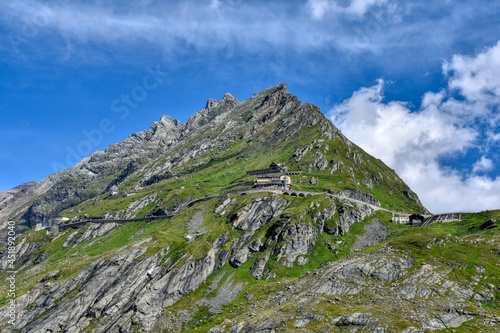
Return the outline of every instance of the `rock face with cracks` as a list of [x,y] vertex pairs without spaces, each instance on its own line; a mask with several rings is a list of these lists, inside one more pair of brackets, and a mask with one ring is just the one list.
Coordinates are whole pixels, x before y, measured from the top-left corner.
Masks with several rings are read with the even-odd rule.
[[[227,227],[239,232],[240,237],[231,237],[229,233],[220,234],[205,254],[198,258],[186,254],[176,260],[172,260],[172,247],[167,247],[153,255],[144,256],[147,249],[144,245],[151,241],[150,237],[127,246],[104,256],[85,267],[75,275],[59,272],[49,273],[18,300],[20,311],[19,318],[10,329],[22,332],[43,331],[57,331],[80,332],[92,325],[98,327],[95,332],[107,332],[111,330],[126,330],[139,325],[146,333],[161,324],[161,317],[164,310],[204,284],[207,278],[226,264],[241,268],[249,259],[254,262],[248,269],[251,276],[258,280],[265,276],[272,279],[273,275],[266,266],[270,260],[282,266],[292,267],[299,264],[297,257],[311,254],[323,230],[324,221],[330,219],[338,209],[327,197],[323,199],[327,206],[313,205],[315,214],[306,205],[304,212],[297,215],[288,211],[293,201],[276,194],[255,197],[243,206],[236,207],[234,198],[226,208],[237,210],[225,216]],[[67,231],[55,237],[63,237],[62,250],[85,248],[110,240],[114,232],[122,226],[110,224],[89,224],[84,228],[72,232]],[[241,292],[243,284],[230,278],[222,285],[226,292],[219,291],[214,297],[207,297],[198,305],[208,305],[215,312],[220,311],[221,306],[231,301]],[[199,211],[185,223],[189,229],[201,228],[204,219]],[[37,258],[33,253],[36,249],[25,248],[26,241],[20,243],[18,254],[29,261]],[[3,320],[7,319],[7,311],[2,311]],[[312,217],[311,221],[306,220],[304,213]],[[73,316],[66,316],[69,310]],[[351,209],[364,209],[360,206]],[[133,236],[142,234],[136,231]],[[303,322],[311,319],[303,318]],[[263,235],[262,230],[268,230]]]
[[[213,332],[267,332],[272,331],[279,332],[296,331],[300,328],[305,332],[314,332],[306,327],[314,327],[320,331],[337,332],[353,331],[358,332],[425,332],[449,328],[457,328],[467,322],[485,316],[484,311],[475,312],[468,309],[468,300],[475,294],[466,283],[454,282],[447,265],[422,265],[417,263],[402,252],[387,247],[367,255],[357,255],[342,259],[297,280],[275,288],[273,295],[264,300],[249,300],[247,307],[252,310],[244,312],[231,323],[223,323],[213,328]],[[493,332],[500,322],[497,317],[487,320]],[[324,315],[337,312],[337,316]]]

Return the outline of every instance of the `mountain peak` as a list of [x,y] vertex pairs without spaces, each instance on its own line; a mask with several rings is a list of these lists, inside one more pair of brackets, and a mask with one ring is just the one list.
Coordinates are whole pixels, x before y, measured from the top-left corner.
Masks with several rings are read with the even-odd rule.
[[265,96],[266,95],[271,95],[276,93],[280,93],[285,95],[288,94],[292,95],[291,94],[288,89],[288,85],[285,83],[281,83],[275,86],[269,87],[261,91],[254,94],[254,96],[261,95]]
[[235,97],[231,94],[227,92],[226,94],[225,92],[223,99],[220,101],[225,101],[238,102],[237,98]]
[[288,85],[286,83],[282,83],[280,84],[279,84],[274,87],[276,91],[277,90],[281,90],[284,91],[289,92],[288,89]]
[[181,124],[179,120],[173,119],[172,117],[165,115],[161,117],[159,123],[163,124],[165,126],[174,126],[176,127],[180,125]]
[[223,98],[218,101],[212,98],[209,98],[206,104],[205,109],[206,110],[211,111],[217,107],[218,106],[224,107],[227,106],[233,106],[238,104],[239,103],[237,99],[231,94],[229,93],[225,93],[223,97]]
[[[97,193],[106,192],[109,184],[141,188],[168,178],[170,174],[185,172],[214,160],[227,159],[230,165],[235,162],[225,155],[239,141],[237,154],[244,156],[255,156],[255,160],[250,163],[257,167],[266,164],[271,155],[276,155],[278,160],[294,164],[296,168],[311,171],[319,168],[321,172],[327,172],[334,179],[354,178],[348,183],[377,194],[377,177],[373,178],[375,173],[370,167],[357,168],[367,157],[360,158],[363,153],[338,132],[334,126],[315,106],[303,102],[289,92],[287,84],[279,84],[263,90],[241,103],[230,93],[225,93],[221,100],[208,99],[206,107],[198,111],[183,124],[169,116],[163,116],[148,129],[131,135],[123,141],[109,146],[105,152],[98,152],[79,163],[77,167],[55,175],[52,181],[42,181],[40,187],[46,191],[46,201],[53,201],[52,205],[36,202],[26,216],[26,221],[43,220],[62,210],[68,202],[85,199],[97,192],[90,193],[91,185],[100,186]],[[60,194],[48,190],[57,185],[63,192],[68,185],[68,191]],[[324,150],[319,151],[322,144],[314,140],[327,140]],[[410,198],[408,202],[420,209],[420,203]],[[386,178],[397,179],[397,175],[387,171]],[[332,189],[337,190],[347,186],[332,185]],[[329,178],[324,183],[338,183]],[[77,185],[83,189],[78,192],[73,187]],[[404,192],[407,188],[405,184],[400,184]],[[292,151],[296,153],[280,153]],[[82,194],[83,190],[90,194]]]
[[215,100],[211,98],[209,98],[206,104],[205,109],[209,111],[211,111],[213,109],[218,106],[218,102]]

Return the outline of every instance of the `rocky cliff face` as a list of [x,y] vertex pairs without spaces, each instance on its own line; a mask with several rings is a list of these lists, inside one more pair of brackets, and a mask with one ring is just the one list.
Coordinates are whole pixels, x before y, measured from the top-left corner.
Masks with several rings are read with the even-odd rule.
[[[336,212],[343,209],[344,205],[325,196],[316,198],[297,211],[297,199],[286,199],[276,194],[256,194],[255,197],[243,199],[229,196],[208,204],[213,214],[217,212],[227,231],[218,233],[201,227],[207,216],[198,212],[189,222],[195,233],[212,236],[214,241],[206,246],[206,252],[198,253],[198,258],[188,252],[181,254],[171,246],[160,246],[158,251],[145,255],[148,248],[147,244],[155,243],[154,237],[148,236],[115,251],[108,251],[77,271],[51,270],[55,263],[50,263],[58,253],[46,253],[43,248],[47,241],[61,244],[61,251],[69,251],[78,257],[78,253],[110,240],[119,226],[115,224],[90,224],[77,231],[68,230],[59,235],[45,235],[46,231],[39,231],[39,239],[23,238],[16,247],[16,256],[23,262],[24,276],[41,276],[23,296],[16,300],[20,310],[18,319],[11,329],[26,332],[57,331],[80,332],[93,325],[98,332],[127,331],[139,325],[144,331],[150,331],[157,326],[162,326],[162,314],[164,310],[201,286],[209,276],[227,266],[245,270],[256,280],[277,278],[280,273],[274,266],[292,267],[306,265],[323,231],[325,221],[339,220],[339,223],[354,223],[374,212],[360,205],[356,207],[350,204],[349,209],[356,209],[360,215],[350,216],[349,221],[334,218]],[[206,303],[218,308],[223,305],[224,301],[205,300]],[[0,320],[4,324],[8,318],[5,310]],[[139,229],[129,239],[139,236],[144,232]],[[194,223],[192,219],[203,220]]]
[[[4,235],[7,225],[7,220],[18,220],[22,214],[23,209],[26,209],[36,197],[44,193],[44,189],[39,186],[37,182],[32,182],[20,185],[8,191],[0,192],[0,235]],[[4,236],[2,239],[6,239]]]
[[[289,331],[312,332],[309,328],[322,331],[335,332],[348,330],[359,332],[425,332],[457,327],[478,317],[492,329],[497,326],[499,318],[489,317],[484,311],[470,308],[469,300],[473,298],[486,302],[493,300],[494,285],[478,291],[474,284],[459,283],[450,276],[451,269],[441,264],[416,264],[415,260],[394,249],[388,247],[368,255],[358,256],[342,259],[291,283],[287,282],[283,287],[275,284],[266,288],[273,290],[273,296],[264,299],[254,300],[251,296],[246,311],[236,318],[213,327],[209,332],[240,332]],[[333,310],[331,316],[326,308]]]

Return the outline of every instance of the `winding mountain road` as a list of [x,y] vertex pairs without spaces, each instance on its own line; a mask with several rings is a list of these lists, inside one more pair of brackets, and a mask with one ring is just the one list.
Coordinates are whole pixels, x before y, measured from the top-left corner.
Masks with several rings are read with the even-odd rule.
[[[357,204],[364,205],[376,211],[384,211],[400,215],[409,213],[394,211],[357,199],[351,198],[347,196],[326,192],[300,191],[292,190],[272,189],[274,188],[256,189],[251,189],[246,189],[223,192],[224,193],[198,198],[190,201],[183,205],[181,209],[192,205],[198,202],[209,200],[218,197],[222,197],[229,194],[246,195],[250,193],[263,192],[268,192],[299,197],[303,197],[317,195],[327,195],[342,200],[350,201]],[[78,228],[83,226],[88,223],[116,223],[121,224],[135,222],[150,222],[155,220],[171,218],[177,214],[169,214],[171,215],[149,216],[140,218],[118,219],[90,219],[82,220],[66,224],[59,225],[59,230],[61,231],[70,228]],[[422,226],[426,226],[435,222],[444,222],[439,219],[435,219],[436,216],[440,216],[454,214],[453,216],[461,213],[448,213],[450,214],[431,215],[427,215],[431,218],[426,219]],[[460,219],[455,219],[452,221],[460,221]],[[445,222],[449,222],[448,220],[444,220]]]

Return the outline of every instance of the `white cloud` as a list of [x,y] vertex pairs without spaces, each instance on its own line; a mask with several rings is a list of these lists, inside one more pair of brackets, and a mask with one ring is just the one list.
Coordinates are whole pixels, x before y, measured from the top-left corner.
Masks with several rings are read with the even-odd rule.
[[434,213],[451,212],[473,212],[490,209],[498,209],[500,200],[500,178],[492,179],[487,177],[471,176],[465,179],[457,173],[440,167],[436,161],[426,165],[417,165],[412,168],[408,168],[405,172],[404,178],[406,182],[413,185],[412,187],[419,195],[424,205]]
[[488,49],[484,52],[474,57],[459,55],[455,55],[450,62],[446,62],[443,67],[443,71],[449,76],[449,88],[458,90],[469,102],[484,102],[490,104],[498,104],[500,96],[500,40],[496,45]]
[[[426,207],[434,212],[459,211],[473,211],[500,208],[500,176],[495,179],[477,175],[478,172],[493,171],[496,167],[493,161],[484,156],[470,167],[468,176],[464,176],[463,170],[455,170],[449,166],[444,166],[439,162],[444,158],[451,158],[463,155],[473,148],[486,151],[493,147],[500,136],[498,123],[490,120],[498,118],[500,103],[499,99],[500,75],[496,76],[498,71],[500,55],[500,42],[474,57],[454,56],[452,61],[443,64],[443,71],[450,74],[448,88],[437,93],[429,92],[423,96],[420,110],[412,111],[406,103],[398,101],[384,101],[383,89],[385,81],[379,80],[376,86],[358,89],[351,97],[332,109],[329,115],[347,137],[371,154],[381,159],[394,169],[417,193]],[[461,94],[460,98],[454,98],[457,91]]]
[[307,5],[314,19],[322,19],[325,15],[330,14],[344,14],[362,17],[370,8],[374,6],[383,4],[387,2],[386,0],[351,0],[347,6],[341,6],[337,0],[308,0]]
[[474,173],[491,171],[492,170],[494,169],[494,164],[492,160],[487,158],[486,156],[482,156],[479,160],[474,163],[473,167],[473,171]]
[[487,137],[488,141],[493,142],[493,143],[497,141],[500,141],[500,133],[495,133],[491,131],[487,133]]
[[387,103],[383,101],[383,93],[384,81],[380,80],[377,85],[369,88],[362,88],[341,104],[336,106],[331,113],[332,120],[341,128],[350,139],[357,143],[363,142],[368,144],[362,146],[367,152],[380,158],[390,165],[401,168],[407,165],[411,165],[417,162],[428,163],[445,154],[462,151],[471,146],[476,137],[476,133],[469,129],[461,127],[450,121],[449,117],[441,114],[436,106],[441,103],[442,94],[427,94],[424,99],[425,108],[418,112],[412,112],[406,103],[394,101]]
[[350,4],[345,10],[349,13],[350,13],[361,16],[365,14],[368,10],[370,8],[374,6],[383,4],[387,2],[386,0],[352,0]]
[[307,4],[308,7],[311,12],[312,17],[316,19],[320,19],[324,17],[325,12],[329,10],[330,2],[327,0],[309,0]]
[[221,8],[222,4],[220,0],[211,0],[209,6],[209,8],[213,10],[217,10]]

